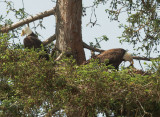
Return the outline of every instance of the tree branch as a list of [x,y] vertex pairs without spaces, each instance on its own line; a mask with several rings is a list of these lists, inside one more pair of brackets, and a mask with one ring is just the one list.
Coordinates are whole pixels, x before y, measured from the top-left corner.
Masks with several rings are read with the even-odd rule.
[[133,56],[133,59],[140,60],[152,61],[151,60],[151,59],[145,57]]
[[[24,19],[18,22],[11,25],[5,26],[0,29],[0,32],[4,33],[10,31],[8,30],[12,30],[16,28],[25,24],[27,24],[36,20],[41,19],[45,17],[47,17],[51,15],[54,15],[56,12],[55,7],[51,9],[44,12],[38,14],[34,16],[32,16],[26,19]],[[102,50],[97,48],[92,47],[88,45],[84,42],[83,43],[83,47],[93,51],[100,52],[100,53],[104,51],[106,50]],[[48,38],[47,40],[43,41],[43,44],[44,46],[47,45],[55,40],[56,40],[56,36],[54,33],[54,35]],[[152,59],[157,59],[155,58],[148,58],[144,57],[134,56],[133,59],[140,60],[152,61],[150,60]]]
[[56,40],[56,35],[54,33],[54,35],[50,37],[46,40],[42,42],[44,46],[48,45],[49,44],[55,40]]
[[26,19],[24,19],[18,22],[11,25],[9,25],[5,26],[0,29],[0,32],[5,33],[9,31],[10,30],[12,30],[16,28],[25,24],[27,24],[36,20],[41,19],[45,17],[47,17],[51,15],[54,15],[56,11],[55,8],[55,7],[51,9],[44,12],[42,12],[34,16],[32,16]]
[[64,54],[62,52],[55,60],[55,61],[59,61],[62,57]]
[[[102,50],[100,49],[94,48],[88,45],[84,42],[83,43],[83,47],[96,52],[100,52],[100,53],[104,51],[106,50]],[[150,61],[154,59],[159,59],[157,58],[150,58],[137,56],[133,56],[133,59],[137,60],[141,60]]]
[[98,49],[90,46],[88,45],[84,42],[83,43],[83,47],[88,49],[91,50],[98,52],[100,52],[100,53],[104,51],[106,50],[104,50]]
[[141,60],[150,61],[154,59],[159,59],[157,58],[149,58],[145,57],[133,56],[133,59],[137,60]]

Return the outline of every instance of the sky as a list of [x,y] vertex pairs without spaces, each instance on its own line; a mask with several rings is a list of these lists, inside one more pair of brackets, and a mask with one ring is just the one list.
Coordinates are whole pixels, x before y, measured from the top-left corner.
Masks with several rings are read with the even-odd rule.
[[[102,49],[106,50],[114,48],[122,48],[127,49],[129,53],[136,53],[133,48],[133,46],[126,43],[121,44],[120,45],[119,40],[117,37],[121,36],[123,29],[119,29],[118,27],[120,23],[115,21],[113,21],[111,22],[108,18],[108,14],[104,10],[110,6],[107,4],[104,5],[100,5],[96,8],[97,24],[100,24],[93,27],[91,27],[91,25],[86,26],[90,21],[91,14],[92,10],[92,8],[88,8],[86,11],[86,14],[88,14],[84,17],[82,17],[82,37],[83,41],[89,44],[89,42],[95,42],[95,38],[102,37],[100,36],[106,35],[109,39],[109,41],[100,43]],[[35,15],[41,12],[43,12],[52,8],[55,6],[55,3],[50,0],[12,0],[10,0],[14,2],[15,8],[22,8],[23,6],[22,1],[24,2],[24,7],[26,12],[34,16]],[[43,19],[43,23],[46,28],[46,29],[37,28],[39,29],[35,30],[42,35],[42,37],[38,37],[43,41],[54,34],[55,32],[55,18],[54,16],[50,16]],[[83,6],[85,7],[93,5],[93,1],[95,0],[83,0]],[[0,4],[1,11],[0,15],[6,12],[4,4],[1,1]],[[86,49],[85,48],[86,58],[89,59],[90,57],[90,51]],[[126,16],[122,15],[120,17],[120,21],[125,23],[126,19]],[[134,60],[135,66],[135,67],[139,69],[141,68],[138,61]],[[19,21],[15,19],[14,16],[10,16],[11,18],[15,23]],[[37,24],[37,21],[33,22],[35,23],[30,23],[30,27],[32,28],[34,24]],[[25,37],[20,37],[21,42],[23,43],[23,38]],[[125,62],[126,64],[124,65],[129,65],[129,62]],[[92,20],[94,21],[95,19],[93,16]],[[143,65],[143,60],[142,63]]]

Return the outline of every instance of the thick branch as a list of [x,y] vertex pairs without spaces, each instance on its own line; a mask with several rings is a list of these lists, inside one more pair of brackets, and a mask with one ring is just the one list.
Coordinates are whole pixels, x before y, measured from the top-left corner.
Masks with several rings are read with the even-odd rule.
[[104,51],[106,50],[104,50],[98,49],[90,46],[88,45],[84,42],[83,43],[83,47],[88,49],[91,50],[98,52],[100,52],[100,53]]
[[16,28],[25,24],[27,24],[36,20],[41,19],[45,17],[47,17],[51,15],[54,15],[55,13],[55,8],[54,8],[50,10],[48,10],[46,11],[38,14],[34,16],[32,16],[26,19],[24,19],[18,22],[11,25],[5,26],[1,28],[0,32],[4,33],[10,31],[8,30],[12,30]]
[[43,41],[43,45],[45,46],[49,44],[55,40],[56,40],[56,35],[54,33],[54,35],[48,38],[47,40]]
[[[102,50],[100,49],[94,48],[88,45],[84,42],[83,43],[83,47],[96,52],[102,52],[106,50]],[[154,59],[158,59],[156,58],[150,58],[137,56],[133,56],[133,59],[137,60],[141,60],[150,61]]]
[[133,56],[133,59],[137,60],[141,60],[150,61],[153,59],[158,59],[156,58],[149,58],[145,57]]

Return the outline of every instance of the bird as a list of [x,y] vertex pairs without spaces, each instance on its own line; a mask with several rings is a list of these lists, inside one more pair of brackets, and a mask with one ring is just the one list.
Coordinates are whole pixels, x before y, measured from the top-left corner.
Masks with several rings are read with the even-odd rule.
[[[120,65],[122,61],[128,61],[130,62],[130,66],[134,66],[132,65],[134,64],[132,55],[125,50],[126,49],[120,48],[114,48],[116,49],[112,49],[106,50],[100,54],[95,56],[94,57],[93,59],[99,59],[100,64],[101,63],[105,63],[107,65],[105,66],[111,65],[116,69],[118,70],[119,66]],[[89,63],[89,62],[91,59],[90,59],[86,61],[85,64]]]
[[[42,44],[43,44],[41,40],[39,40],[37,35],[27,26],[28,27],[25,27],[22,31],[21,36],[25,36],[26,34],[26,36],[23,41],[24,45],[25,48],[32,49],[30,48],[38,49],[42,48]],[[46,58],[44,59],[49,60],[49,56],[46,49],[43,50],[47,53],[43,55],[38,56],[40,57],[38,58]]]

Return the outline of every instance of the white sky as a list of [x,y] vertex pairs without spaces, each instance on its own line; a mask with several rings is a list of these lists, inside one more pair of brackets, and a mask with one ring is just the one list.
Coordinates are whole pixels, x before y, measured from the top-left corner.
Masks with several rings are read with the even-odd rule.
[[[96,9],[97,21],[98,25],[91,28],[91,25],[87,26],[85,26],[89,23],[92,9],[87,9],[87,16],[83,17],[82,20],[82,33],[83,41],[87,43],[95,41],[94,38],[99,37],[103,36],[101,35],[106,35],[110,40],[107,42],[102,42],[101,45],[102,49],[107,50],[107,49],[118,48],[123,48],[129,50],[130,53],[137,53],[133,50],[133,46],[126,43],[122,45],[119,42],[118,36],[121,36],[123,30],[118,28],[119,23],[117,22],[110,22],[109,18],[108,20],[108,16],[105,12],[105,9],[110,5],[106,4],[105,5],[101,5]],[[52,8],[55,6],[55,3],[51,2],[51,0],[23,0],[24,2],[25,11],[32,15],[39,14],[37,13],[43,12]],[[43,41],[54,34],[55,32],[55,18],[54,16],[50,16],[43,19],[43,23],[46,28],[47,29],[44,29],[38,28],[37,31],[38,32],[43,36],[39,38]],[[14,2],[15,6],[16,9],[21,8],[23,7],[22,0],[10,0]],[[83,6],[89,6],[93,5],[93,1],[95,0],[83,0]],[[6,10],[4,5],[1,1],[0,3],[0,8],[1,10],[0,15],[7,11]],[[89,51],[85,49],[86,57],[87,59],[90,58],[90,51]],[[120,18],[120,22],[121,20],[124,24],[125,23],[125,19],[126,17],[122,15]],[[135,67],[140,69],[140,67],[138,61],[135,60]],[[14,15],[10,18],[15,22],[19,21],[15,19],[14,20]],[[33,23],[31,23],[30,26],[31,28],[33,25]],[[21,42],[23,43],[23,38],[21,38]],[[126,65],[129,65],[129,62],[126,62]]]

